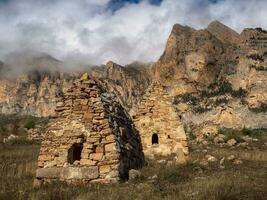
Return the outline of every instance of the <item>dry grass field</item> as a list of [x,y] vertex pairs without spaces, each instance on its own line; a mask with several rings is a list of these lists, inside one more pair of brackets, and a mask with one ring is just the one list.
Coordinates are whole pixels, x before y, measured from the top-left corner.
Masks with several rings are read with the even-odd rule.
[[[214,145],[204,146],[195,144],[191,144],[191,153],[189,163],[183,166],[160,164],[152,161],[148,161],[146,166],[141,170],[143,176],[137,180],[119,184],[111,185],[73,186],[60,183],[55,183],[38,188],[40,189],[33,188],[33,182],[36,168],[36,164],[39,148],[39,144],[0,144],[0,199],[7,200],[18,199],[49,200],[73,199],[82,200],[90,199],[107,200],[134,200],[139,199],[148,200],[159,200],[163,199],[170,200],[185,200],[183,199],[201,200],[265,200],[267,195],[267,155],[266,146],[263,141],[267,141],[265,137],[260,142],[256,143],[254,147],[249,149],[245,148],[239,148],[219,147]],[[234,155],[242,160],[243,164],[235,165],[230,161],[226,159],[222,168],[219,163],[220,159],[230,155]],[[219,161],[202,164],[205,159],[205,154],[213,155]]]

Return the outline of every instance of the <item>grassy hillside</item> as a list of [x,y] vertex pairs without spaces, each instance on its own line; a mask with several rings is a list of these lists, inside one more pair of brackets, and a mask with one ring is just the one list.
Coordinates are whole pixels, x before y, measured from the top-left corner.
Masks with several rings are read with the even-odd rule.
[[[142,174],[141,178],[137,180],[125,183],[112,185],[96,185],[84,187],[82,186],[70,186],[60,183],[54,183],[35,190],[32,186],[36,168],[36,162],[40,145],[28,144],[30,145],[6,144],[0,144],[0,199],[7,200],[18,199],[49,200],[73,199],[82,200],[92,199],[105,200],[134,200],[138,199],[143,200],[159,200],[163,199],[172,200],[183,200],[187,199],[198,200],[245,200],[261,200],[266,199],[267,193],[267,149],[263,142],[267,142],[266,138],[262,138],[261,143],[255,143],[253,147],[248,149],[241,147],[232,148],[226,147],[220,147],[213,145],[205,146],[197,144],[193,142],[190,145],[191,155],[188,164],[183,166],[160,164],[156,162],[148,161],[147,165],[141,170]],[[242,164],[236,165],[231,161],[225,159],[224,168],[220,167],[219,161],[223,158],[228,158],[231,154],[243,161]],[[207,154],[212,155],[218,159],[218,162],[203,163]]]

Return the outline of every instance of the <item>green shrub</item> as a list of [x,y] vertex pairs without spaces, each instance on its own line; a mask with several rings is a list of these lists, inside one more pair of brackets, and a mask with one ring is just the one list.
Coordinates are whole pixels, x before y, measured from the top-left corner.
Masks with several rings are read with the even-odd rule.
[[178,102],[188,103],[188,102],[193,105],[196,105],[198,101],[198,98],[196,97],[191,93],[186,93],[184,94],[178,95],[174,97],[174,102],[172,103],[176,104],[180,103]]
[[206,107],[196,106],[194,109],[195,112],[198,113],[203,113],[207,111],[212,110]]
[[197,138],[196,134],[191,131],[188,133],[188,135],[190,140],[194,140],[197,139]]
[[214,106],[218,106],[224,103],[226,103],[224,104],[228,103],[228,100],[225,96],[224,98],[216,99],[214,103]]
[[241,131],[243,135],[247,135],[251,137],[254,137],[259,138],[263,136],[265,134],[267,134],[267,129],[263,128],[253,129],[251,129],[244,127]]
[[241,134],[240,130],[236,130],[231,128],[220,128],[218,131],[219,134],[222,134],[226,136],[227,140],[234,139],[238,142],[243,142],[244,140],[242,138],[243,134]]
[[231,93],[233,97],[241,98],[246,96],[247,95],[247,91],[241,88],[240,89],[236,91],[234,89]]
[[218,133],[221,134],[225,135],[227,138],[228,139],[234,139],[238,142],[242,142],[245,141],[241,138],[244,136],[247,136],[259,138],[266,134],[267,134],[267,129],[262,128],[254,129],[244,127],[244,128],[240,130],[240,129],[223,128],[219,129]]
[[25,123],[24,128],[28,129],[32,129],[35,128],[36,122],[32,119],[29,120]]

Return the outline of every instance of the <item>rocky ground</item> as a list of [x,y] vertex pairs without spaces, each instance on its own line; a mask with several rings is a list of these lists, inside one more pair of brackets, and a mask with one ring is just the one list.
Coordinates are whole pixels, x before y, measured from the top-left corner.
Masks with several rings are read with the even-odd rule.
[[199,142],[193,135],[189,141],[190,155],[187,165],[175,165],[172,161],[165,157],[158,158],[157,161],[147,160],[146,166],[139,171],[131,171],[129,181],[120,184],[110,185],[74,186],[70,186],[60,183],[53,183],[39,189],[33,188],[33,183],[37,166],[37,161],[40,145],[37,143],[9,142],[0,144],[0,199],[58,199],[75,199],[79,200],[92,199],[106,200],[123,199],[151,199],[155,200],[162,199],[176,200],[183,199],[201,200],[208,199],[214,200],[223,199],[261,200],[266,199],[267,191],[267,130],[251,130],[247,129],[238,131],[234,130],[221,130],[220,134],[215,137],[207,136]]

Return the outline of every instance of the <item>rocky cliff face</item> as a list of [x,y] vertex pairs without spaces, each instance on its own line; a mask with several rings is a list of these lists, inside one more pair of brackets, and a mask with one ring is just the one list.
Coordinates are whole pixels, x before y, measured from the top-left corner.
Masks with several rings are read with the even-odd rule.
[[[224,30],[226,27],[219,27],[201,30],[197,30],[179,25],[174,25],[173,29],[167,42],[166,48],[163,54],[157,63],[152,67],[156,78],[166,85],[171,85],[176,84],[182,86],[184,88],[189,85],[195,89],[198,89],[209,85],[219,76],[222,71],[232,71],[232,66],[237,63],[235,55],[239,54],[235,44],[229,43],[222,41],[223,37],[221,33],[219,38],[216,37],[216,33],[220,32],[220,28]],[[231,35],[231,32],[227,30],[227,35]],[[210,29],[215,30],[215,35]],[[214,27],[214,25],[209,26]],[[231,36],[224,36],[227,37]]]
[[245,29],[240,35],[226,26],[216,21],[210,24],[207,29],[201,30],[197,30],[179,25],[174,25],[173,29],[168,40],[165,51],[157,63],[153,67],[153,72],[156,80],[166,87],[173,99],[173,104],[176,104],[177,113],[183,120],[184,124],[200,134],[204,132],[215,132],[220,127],[238,128],[247,127],[267,127],[267,98],[266,96],[267,92],[265,87],[267,74],[266,67],[266,40],[267,32],[261,29]]
[[[55,59],[47,55],[43,56],[26,56],[26,59],[20,55],[16,62],[9,66],[6,64],[2,63],[0,67],[1,72],[0,81],[0,112],[3,114],[13,114],[18,113],[24,115],[31,115],[45,117],[54,115],[54,111],[56,104],[57,98],[62,96],[62,95],[71,85],[74,79],[81,76],[82,73],[86,71],[96,77],[106,79],[109,83],[110,89],[114,91],[119,97],[127,109],[130,109],[140,96],[142,96],[146,88],[150,84],[149,69],[149,64],[143,64],[135,63],[131,65],[123,67],[111,62],[110,62],[103,66],[83,69],[83,71],[73,72],[60,72],[59,65],[65,65]],[[20,70],[24,68],[22,73],[16,73],[16,67]]]
[[150,69],[152,64],[133,63],[125,66],[121,66],[111,61],[104,66],[93,68],[91,72],[90,72],[93,76],[107,80],[109,83],[110,89],[114,91],[119,97],[125,107],[129,110],[133,107],[144,94],[146,90],[150,84],[152,80]]

